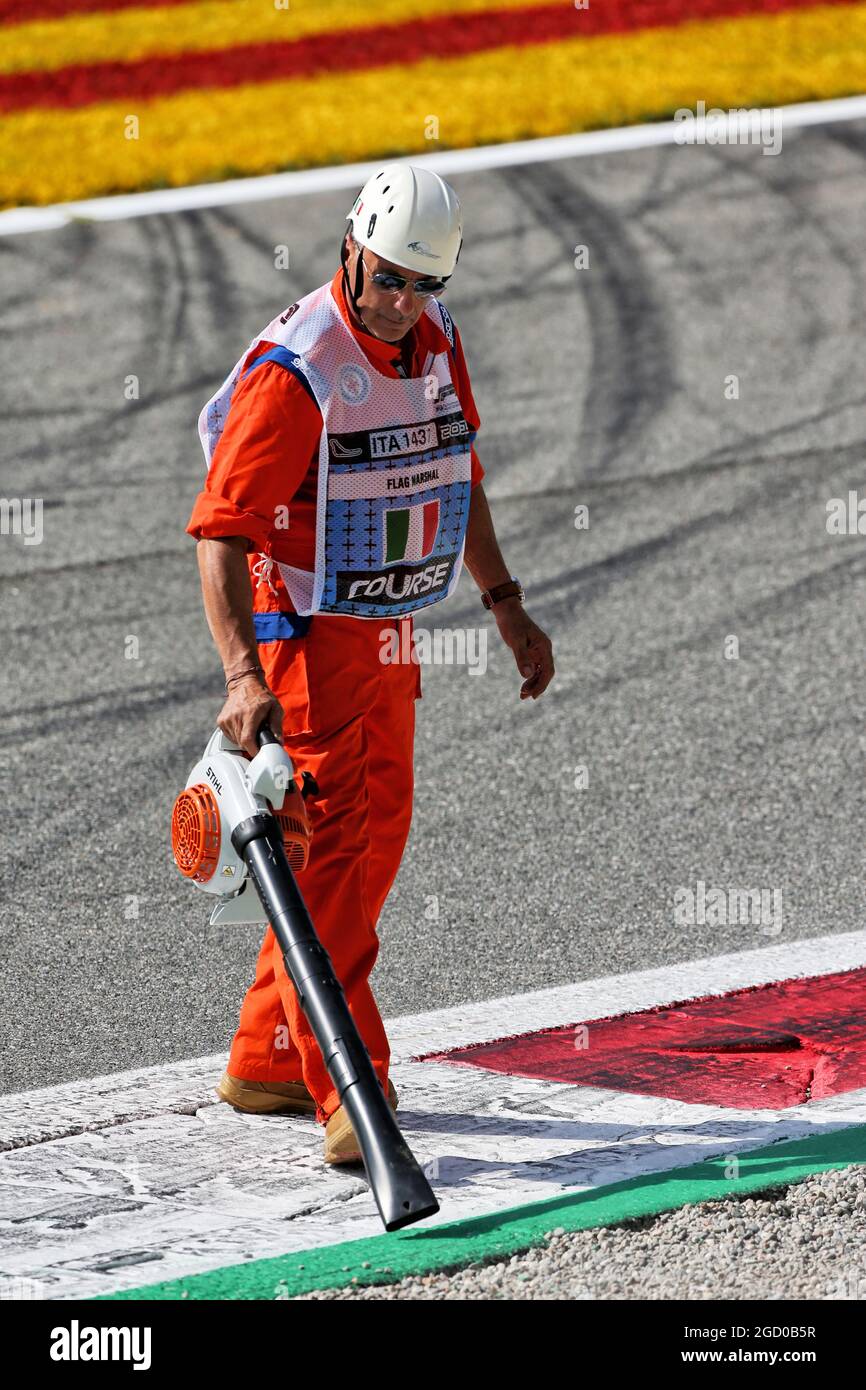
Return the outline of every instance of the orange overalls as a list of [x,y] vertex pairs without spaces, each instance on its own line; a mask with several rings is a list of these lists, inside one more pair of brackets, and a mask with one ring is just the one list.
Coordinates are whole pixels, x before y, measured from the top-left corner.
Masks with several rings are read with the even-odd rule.
[[[313,832],[308,866],[297,875],[298,885],[321,941],[329,952],[349,1006],[381,1082],[386,1088],[390,1053],[386,1034],[368,979],[379,950],[376,923],[398,870],[412,818],[415,699],[421,694],[419,665],[379,662],[380,632],[389,623],[322,614],[314,616],[307,635],[259,646],[270,689],[278,696],[285,711],[284,742],[298,777],[308,769],[318,781],[320,795],[306,800]],[[261,1081],[303,1081],[317,1102],[317,1118],[324,1122],[340,1103],[317,1044],[286,973],[278,943],[269,924],[259,955],[255,979],[244,1000],[227,1070],[232,1076]],[[412,618],[399,619],[412,634]]]
[[[383,1088],[387,1086],[390,1047],[368,979],[378,953],[377,919],[397,873],[410,828],[412,811],[415,701],[422,693],[417,662],[381,662],[382,632],[396,628],[402,650],[411,650],[412,617],[365,619],[326,613],[298,618],[272,558],[305,570],[313,567],[320,412],[296,380],[275,362],[264,362],[238,384],[205,486],[196,501],[187,531],[195,537],[247,536],[266,562],[249,555],[261,663],[269,686],[284,709],[284,742],[298,778],[308,769],[318,781],[319,795],[306,801],[313,832],[309,862],[296,880],[318,934],[328,952]],[[316,1118],[324,1124],[340,1103],[286,970],[270,924],[259,953],[255,978],[244,999],[227,1069],[232,1076],[252,1081],[303,1082],[316,1102]],[[396,376],[402,350],[358,332],[348,312],[339,271],[332,282],[333,295],[344,319],[377,369]],[[441,351],[443,340],[424,315],[412,331],[411,375],[420,376],[429,351]],[[475,432],[479,422],[458,334],[450,367],[463,412]],[[472,487],[485,475],[472,445]],[[275,527],[274,516],[289,505],[289,529]]]

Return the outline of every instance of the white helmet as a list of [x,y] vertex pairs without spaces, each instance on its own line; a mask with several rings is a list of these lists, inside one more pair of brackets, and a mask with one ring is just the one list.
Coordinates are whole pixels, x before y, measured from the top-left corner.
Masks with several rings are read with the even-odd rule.
[[456,265],[462,243],[462,217],[455,190],[438,175],[425,167],[414,166],[406,162],[394,162],[384,166],[365,183],[347,216],[355,240],[386,260],[417,273],[443,279],[451,275]]

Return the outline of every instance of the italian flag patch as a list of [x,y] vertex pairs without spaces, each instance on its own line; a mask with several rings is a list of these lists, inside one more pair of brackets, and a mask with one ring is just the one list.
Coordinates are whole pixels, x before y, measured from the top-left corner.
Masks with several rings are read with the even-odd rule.
[[439,499],[404,508],[388,509],[385,514],[385,564],[398,561],[419,562],[432,552],[439,525]]

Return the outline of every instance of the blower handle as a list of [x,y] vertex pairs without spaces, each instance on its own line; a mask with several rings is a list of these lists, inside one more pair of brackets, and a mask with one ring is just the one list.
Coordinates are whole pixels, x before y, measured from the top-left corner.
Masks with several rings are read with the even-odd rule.
[[[317,781],[309,771],[305,770],[302,774],[300,791],[304,802],[310,795],[319,796],[319,787]],[[259,748],[272,744],[281,746],[281,741],[274,734],[269,724],[265,721],[257,731],[256,738]]]

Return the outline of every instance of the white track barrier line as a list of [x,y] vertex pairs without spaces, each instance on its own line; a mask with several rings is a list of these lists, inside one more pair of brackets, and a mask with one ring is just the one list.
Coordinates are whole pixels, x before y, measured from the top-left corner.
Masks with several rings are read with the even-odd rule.
[[[256,177],[37,207],[19,207],[0,212],[0,236],[58,229],[80,220],[102,222],[308,195],[333,190],[358,190],[382,159]],[[405,156],[414,164],[427,165],[443,176],[468,172],[675,144],[680,125],[674,120],[516,142]],[[866,94],[851,97],[762,109],[767,115],[771,114],[784,133],[795,129],[866,117]],[[718,121],[718,129],[737,126],[735,113],[729,122]],[[693,129],[700,134],[706,118],[697,118]]]
[[[382,1232],[364,1177],[321,1162],[322,1128],[310,1117],[247,1116],[216,1100],[212,1090],[226,1059],[220,1054],[2,1098],[0,1102],[0,1296],[9,1280],[34,1280],[40,1299],[81,1298]],[[866,938],[860,933],[780,945],[396,1019],[388,1024],[401,1127],[413,1152],[429,1173],[442,1207],[433,1224],[500,1212],[508,1207],[677,1168],[707,1158],[866,1123],[866,1088],[783,1110],[744,1110],[501,1074],[485,1069],[411,1060],[430,1051],[776,981],[850,969],[866,963]]]
[[[392,1067],[398,1068],[420,1055],[550,1027],[645,1009],[786,979],[833,973],[866,965],[866,933],[861,931],[774,945],[727,955],[627,973],[396,1018],[385,1022],[392,1051]],[[204,1104],[220,1104],[212,1089],[227,1064],[227,1053],[121,1072],[0,1097],[0,1152],[129,1121],[167,1113],[192,1114]]]

